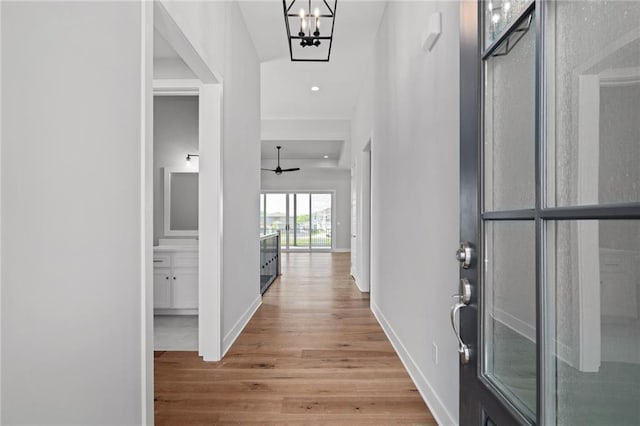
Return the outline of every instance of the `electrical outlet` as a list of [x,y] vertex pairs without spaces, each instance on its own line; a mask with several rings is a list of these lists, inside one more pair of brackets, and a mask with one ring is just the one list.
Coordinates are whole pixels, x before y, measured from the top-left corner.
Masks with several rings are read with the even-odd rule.
[[436,366],[438,363],[438,347],[436,343],[434,342],[432,342],[432,360]]

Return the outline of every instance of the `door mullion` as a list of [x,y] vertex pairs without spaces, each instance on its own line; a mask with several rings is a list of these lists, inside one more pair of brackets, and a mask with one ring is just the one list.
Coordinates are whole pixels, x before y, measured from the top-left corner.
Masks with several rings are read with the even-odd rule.
[[545,7],[544,2],[540,0],[535,0],[535,24],[536,38],[535,61],[535,190],[536,228],[536,254],[535,258],[536,266],[536,397],[536,424],[545,424],[548,398],[545,397],[547,364],[548,360],[546,356],[547,350],[546,292],[545,265],[544,219],[539,215],[544,203],[544,179],[543,175],[544,167],[544,137],[545,133],[543,108],[544,102],[544,88],[543,79],[544,75],[543,46],[544,33],[543,26]]
[[311,211],[312,204],[312,200],[311,202],[312,197],[312,193],[309,193],[309,222],[308,226],[309,232],[308,230],[309,236],[309,245],[308,247],[310,252],[312,249],[312,209]]
[[[545,410],[543,406],[545,402],[543,381],[545,381],[543,377],[545,358],[546,339],[544,315],[544,289],[545,283],[543,279],[544,270],[543,265],[543,222],[539,214],[542,205],[541,164],[541,150],[542,146],[541,139],[543,132],[540,126],[541,112],[541,63],[541,16],[541,9],[536,9],[535,18],[536,41],[535,56],[535,158],[535,202],[536,214],[535,225],[536,251],[535,255],[536,313],[536,424],[543,424],[542,419]],[[536,6],[540,6],[540,2],[536,0]]]

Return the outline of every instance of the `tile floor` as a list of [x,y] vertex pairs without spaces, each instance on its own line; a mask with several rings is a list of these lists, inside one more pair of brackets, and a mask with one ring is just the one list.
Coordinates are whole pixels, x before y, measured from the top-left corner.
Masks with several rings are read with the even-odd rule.
[[194,315],[156,315],[154,318],[154,346],[156,351],[198,351],[198,317]]

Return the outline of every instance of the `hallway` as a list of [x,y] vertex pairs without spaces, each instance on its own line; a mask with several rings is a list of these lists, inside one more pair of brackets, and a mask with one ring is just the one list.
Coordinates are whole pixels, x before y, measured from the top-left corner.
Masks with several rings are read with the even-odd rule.
[[357,290],[349,273],[350,255],[345,253],[284,253],[281,276],[264,296],[262,305],[224,359],[218,363],[205,363],[193,352],[155,352],[155,406],[156,424],[178,425],[193,424],[410,424],[435,425],[436,423],[369,308],[369,296]]

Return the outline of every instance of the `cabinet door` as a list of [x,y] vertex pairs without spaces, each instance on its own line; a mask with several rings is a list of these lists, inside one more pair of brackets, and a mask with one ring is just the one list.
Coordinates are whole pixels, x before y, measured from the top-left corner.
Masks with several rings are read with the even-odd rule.
[[171,270],[168,268],[154,268],[154,292],[153,296],[154,300],[154,308],[167,308],[171,307]]
[[173,279],[171,280],[172,288],[172,303],[171,307],[177,309],[198,309],[198,270],[194,268],[187,268],[183,269],[177,268],[174,270]]

